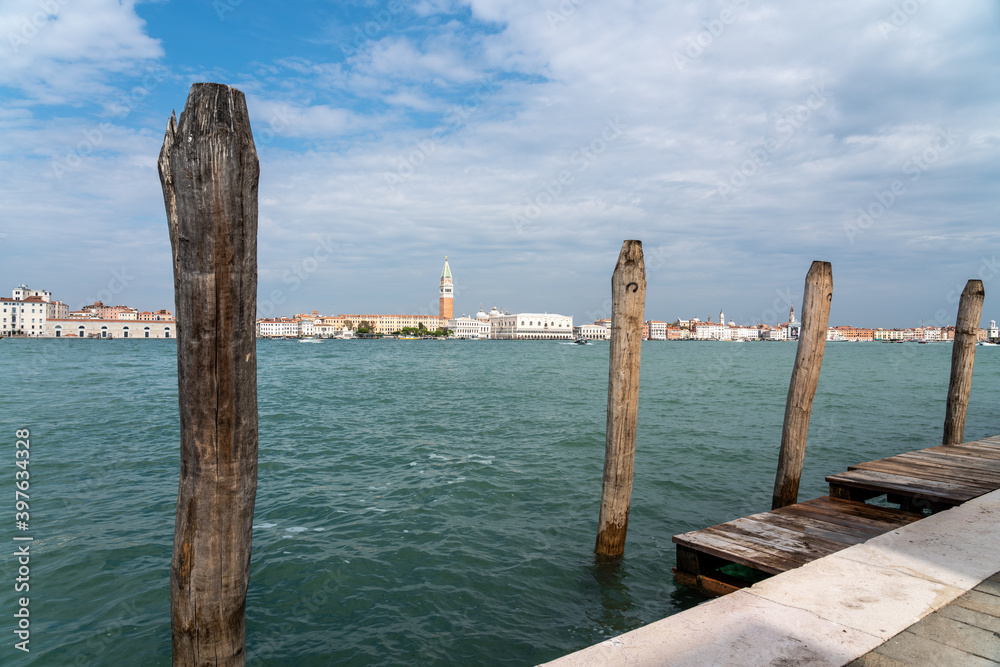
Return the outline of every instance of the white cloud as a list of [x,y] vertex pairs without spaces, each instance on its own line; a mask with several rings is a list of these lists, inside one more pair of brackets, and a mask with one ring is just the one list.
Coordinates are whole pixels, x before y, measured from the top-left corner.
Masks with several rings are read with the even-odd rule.
[[140,66],[164,56],[159,41],[145,35],[145,23],[135,14],[134,0],[11,0],[2,4],[0,27],[3,43],[0,47],[0,84],[21,89],[28,100],[50,104],[79,102],[78,96],[108,92],[107,77],[111,74],[137,71]]

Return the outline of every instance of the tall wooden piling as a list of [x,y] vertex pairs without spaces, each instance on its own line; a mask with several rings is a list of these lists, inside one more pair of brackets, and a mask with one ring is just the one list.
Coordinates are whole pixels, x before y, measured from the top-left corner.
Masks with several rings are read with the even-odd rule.
[[813,402],[819,378],[825,347],[833,289],[832,268],[829,262],[814,261],[806,277],[803,297],[802,316],[802,325],[787,397],[780,452],[772,500],[772,510],[796,503],[803,466],[809,424]]
[[963,443],[965,421],[972,379],[977,333],[985,297],[983,281],[974,279],[968,281],[961,295],[956,323],[952,354],[952,361],[943,437],[943,445],[959,445]]
[[174,665],[245,665],[245,609],[251,551],[251,535],[257,472],[258,426],[254,324],[257,280],[257,199],[259,167],[243,93],[222,84],[194,83],[179,121],[171,115],[158,162],[172,248],[177,327],[181,465],[171,575],[171,622]]
[[641,241],[625,240],[612,277],[612,323],[610,345],[609,376],[606,435],[606,456],[603,475],[602,498],[595,552],[598,560],[612,560],[623,556],[627,528],[633,477],[638,404],[641,345],[646,281]]

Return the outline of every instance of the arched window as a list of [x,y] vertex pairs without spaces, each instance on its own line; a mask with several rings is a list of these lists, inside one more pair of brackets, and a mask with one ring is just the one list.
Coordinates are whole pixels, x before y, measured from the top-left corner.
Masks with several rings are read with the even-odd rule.
[[150,326],[145,326],[143,332],[144,330],[144,337],[149,339],[150,335]]
[[101,338],[108,338],[108,328],[106,325],[101,327]]
[[170,331],[170,327],[165,327],[164,332],[164,337],[166,338],[170,338],[171,336]]
[[81,324],[78,328],[78,337],[83,338],[85,337],[85,326]]
[[123,330],[123,338],[128,338],[129,336],[129,327],[124,325]]
[[55,328],[55,337],[61,337],[62,331],[62,325],[56,325]]

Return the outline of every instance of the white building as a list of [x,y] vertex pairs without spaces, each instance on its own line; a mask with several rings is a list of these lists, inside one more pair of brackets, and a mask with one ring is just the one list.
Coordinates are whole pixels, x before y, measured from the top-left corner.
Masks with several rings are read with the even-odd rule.
[[651,320],[646,322],[646,326],[648,333],[648,340],[666,340],[667,334],[666,335],[667,323],[664,321],[659,321]]
[[492,337],[497,339],[514,340],[546,340],[573,339],[573,331],[572,316],[564,316],[556,314],[540,313],[499,314],[495,307],[490,314],[490,320],[492,327]]
[[176,321],[152,321],[146,322],[115,319],[79,318],[67,319],[47,320],[43,336],[53,338],[100,338],[104,339],[115,338],[148,338],[167,339],[176,337]]
[[604,326],[604,323],[596,323],[592,324],[584,324],[573,328],[574,337],[590,340],[610,340],[611,333],[611,329]]
[[788,341],[788,328],[779,326],[768,329],[767,332],[766,340],[771,340]]
[[731,327],[732,333],[732,338],[735,340],[742,340],[747,341],[758,340],[760,331],[756,326],[750,326],[736,325]]
[[12,298],[0,298],[0,336],[8,336],[16,334],[32,337],[45,337],[45,325],[48,320],[66,318],[69,311],[65,303],[51,300],[51,291],[33,290],[22,284],[12,290]]
[[491,337],[492,327],[488,314],[484,312],[481,308],[474,319],[464,315],[461,317],[449,320],[446,326],[451,329],[455,338],[476,340],[483,339],[488,339]]
[[295,320],[284,318],[274,318],[272,319],[259,319],[256,323],[256,336],[259,338],[275,338],[298,337],[300,331],[299,322]]
[[731,340],[732,332],[728,326],[710,321],[704,322],[692,320],[691,325],[693,333],[691,337],[697,340]]

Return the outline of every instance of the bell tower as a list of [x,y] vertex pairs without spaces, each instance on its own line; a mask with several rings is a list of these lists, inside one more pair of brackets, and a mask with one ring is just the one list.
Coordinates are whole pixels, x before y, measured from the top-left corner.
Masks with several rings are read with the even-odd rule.
[[439,317],[452,320],[454,311],[453,306],[453,282],[449,264],[446,256],[444,265],[439,284]]

